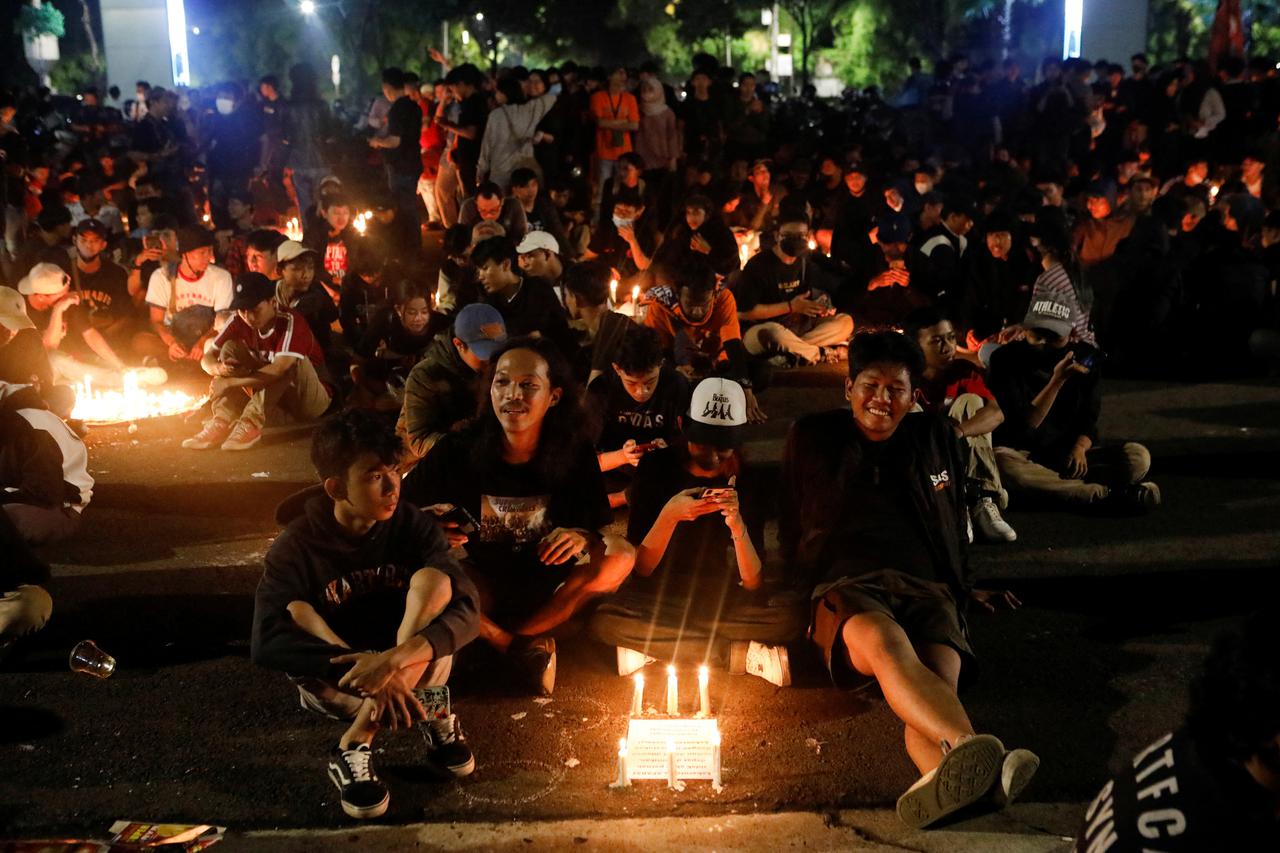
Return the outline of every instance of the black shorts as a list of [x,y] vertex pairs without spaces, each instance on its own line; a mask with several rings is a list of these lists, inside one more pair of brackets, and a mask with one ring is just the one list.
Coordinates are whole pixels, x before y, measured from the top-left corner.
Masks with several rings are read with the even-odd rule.
[[858,672],[849,665],[841,630],[849,618],[864,613],[883,613],[901,626],[913,644],[939,644],[951,647],[960,654],[962,662],[962,682],[967,680],[975,662],[975,657],[969,642],[967,628],[949,587],[893,570],[883,570],[863,574],[820,586],[815,594],[813,640],[821,649],[833,683],[844,689],[863,689],[875,680]]
[[560,565],[546,565],[534,558],[520,560],[501,566],[485,566],[469,561],[464,562],[464,568],[480,591],[483,613],[498,622],[525,618],[543,606],[566,580],[576,563],[572,560]]

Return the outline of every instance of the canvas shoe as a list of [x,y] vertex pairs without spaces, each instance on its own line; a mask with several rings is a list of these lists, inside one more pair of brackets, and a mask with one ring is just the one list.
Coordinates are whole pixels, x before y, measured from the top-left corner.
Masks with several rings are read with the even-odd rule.
[[985,798],[1000,780],[1005,752],[1003,745],[996,737],[989,735],[969,735],[952,747],[944,741],[942,745],[944,753],[942,760],[937,767],[924,775],[899,798],[896,809],[899,818],[912,829],[923,829],[952,813]]
[[369,744],[365,743],[350,749],[334,748],[331,752],[328,767],[329,777],[340,792],[343,810],[348,816],[358,819],[378,818],[386,812],[389,802],[388,788],[379,780],[372,763],[372,752]]
[[183,448],[197,450],[207,450],[221,445],[231,433],[232,429],[231,424],[220,418],[213,418],[204,424],[200,432],[180,443]]
[[451,713],[444,717],[429,719],[418,724],[422,732],[430,763],[457,778],[466,776],[473,772],[476,766],[474,755],[458,722],[456,714]]
[[262,436],[262,428],[242,418],[237,421],[229,436],[221,445],[221,449],[227,451],[240,451],[247,450],[258,444]]
[[996,542],[1011,542],[1016,541],[1017,536],[1016,532],[1003,518],[995,501],[989,497],[981,497],[971,512],[971,516],[975,517],[977,529],[987,541]]
[[770,646],[755,641],[747,642],[740,641],[732,643],[730,650],[730,672],[734,674],[745,674],[759,677],[779,687],[789,686],[791,682],[788,651],[785,646]]
[[620,646],[616,647],[617,667],[619,676],[625,677],[633,674],[649,664],[655,662],[656,659],[639,651]]
[[1038,769],[1041,760],[1031,751],[1024,749],[1015,749],[1005,753],[999,781],[992,791],[992,801],[999,808],[1004,808],[1016,800],[1025,791]]

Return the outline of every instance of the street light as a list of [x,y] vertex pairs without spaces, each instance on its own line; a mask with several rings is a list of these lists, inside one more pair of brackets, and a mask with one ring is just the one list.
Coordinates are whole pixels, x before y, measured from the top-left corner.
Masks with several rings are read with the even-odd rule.
[[477,12],[474,17],[477,22],[482,22],[485,16],[484,16],[483,12]]
[[299,9],[302,14],[309,16],[315,14],[316,10],[316,3],[312,0],[302,0],[299,4]]

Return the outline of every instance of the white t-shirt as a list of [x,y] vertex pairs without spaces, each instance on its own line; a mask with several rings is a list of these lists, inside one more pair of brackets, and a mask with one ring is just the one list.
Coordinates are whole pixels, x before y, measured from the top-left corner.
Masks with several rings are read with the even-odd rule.
[[[155,269],[149,280],[146,295],[146,302],[165,311],[165,323],[170,323],[173,313],[197,305],[213,308],[216,313],[223,314],[229,311],[234,294],[233,280],[229,272],[211,263],[199,280],[189,281],[176,273],[172,281],[163,268]],[[170,289],[176,286],[176,292]]]

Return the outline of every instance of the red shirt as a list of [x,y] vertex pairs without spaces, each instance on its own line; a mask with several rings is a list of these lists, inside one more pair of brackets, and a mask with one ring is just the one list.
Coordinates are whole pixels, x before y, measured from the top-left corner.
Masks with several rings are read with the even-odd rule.
[[994,395],[985,384],[983,372],[972,362],[957,358],[933,380],[924,379],[921,384],[922,399],[921,406],[925,411],[945,414],[958,396],[967,393],[975,394],[986,400],[994,400]]
[[272,363],[278,355],[282,355],[308,359],[322,376],[324,365],[324,353],[302,315],[291,309],[278,309],[278,314],[266,332],[261,332],[248,324],[238,314],[229,322],[213,343],[216,350],[230,341],[237,341],[244,344],[261,362]]

